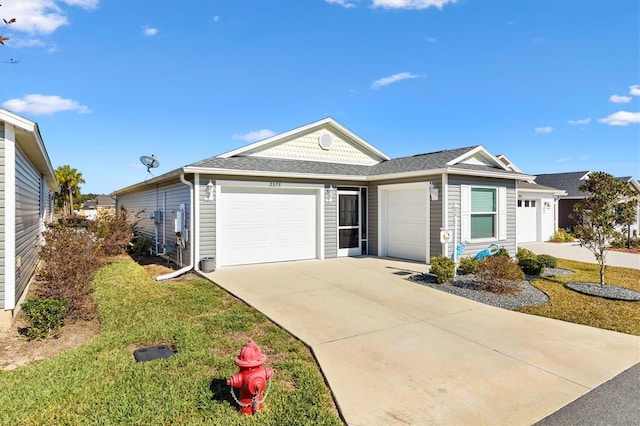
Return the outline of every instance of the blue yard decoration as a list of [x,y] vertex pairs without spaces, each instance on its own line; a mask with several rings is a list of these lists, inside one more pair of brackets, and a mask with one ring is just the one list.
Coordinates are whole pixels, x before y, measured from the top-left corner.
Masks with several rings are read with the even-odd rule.
[[492,243],[488,248],[484,249],[477,253],[474,257],[475,260],[481,260],[487,257],[493,256],[494,255],[499,251],[499,247],[496,243]]
[[[455,258],[459,260],[461,256],[465,250],[468,243],[467,241],[463,241],[461,244],[456,247],[456,254]],[[454,255],[452,252],[451,259],[454,260]]]

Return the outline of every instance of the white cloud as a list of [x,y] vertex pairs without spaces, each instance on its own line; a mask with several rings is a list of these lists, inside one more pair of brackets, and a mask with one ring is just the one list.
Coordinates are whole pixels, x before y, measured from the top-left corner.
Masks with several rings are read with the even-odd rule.
[[388,77],[384,77],[377,80],[373,82],[370,88],[373,89],[378,89],[385,86],[401,81],[401,80],[417,78],[420,76],[418,75],[407,72],[401,72],[403,73],[398,73]]
[[93,9],[97,7],[99,0],[2,0],[2,11],[3,17],[15,18],[16,22],[10,26],[12,30],[20,31],[32,34],[40,34],[47,35],[52,33],[62,26],[70,24],[62,4],[71,7],[78,7],[86,9]]
[[10,45],[11,47],[20,48],[42,47],[46,45],[42,40],[34,38],[29,38],[25,39],[19,38],[14,38]]
[[633,86],[629,86],[630,92],[631,95],[636,96],[640,96],[640,85],[631,85]]
[[327,3],[332,4],[336,4],[341,6],[345,8],[355,8],[356,6],[355,4],[346,0],[325,0]]
[[29,114],[38,115],[50,115],[57,112],[68,111],[75,111],[79,113],[87,113],[91,112],[89,108],[73,100],[61,98],[60,96],[51,96],[39,94],[29,94],[20,99],[15,98],[6,101],[1,105],[9,110],[18,113],[24,112]]
[[220,17],[217,15],[213,17],[213,21],[217,23],[218,21],[219,23]]
[[573,120],[569,120],[568,123],[572,125],[581,125],[588,124],[591,122],[591,118],[589,116],[589,118]]
[[567,157],[560,157],[562,158],[557,158],[555,161],[559,163],[567,162],[571,161],[571,158]]
[[426,9],[430,7],[435,7],[441,10],[446,5],[456,3],[458,0],[372,0],[372,7],[376,8],[393,9],[415,9],[417,10]]
[[158,33],[158,29],[156,28],[145,26],[143,27],[142,28],[143,34],[150,37],[154,36]]
[[429,43],[433,44],[437,44],[437,39],[432,37],[427,37],[426,41]]
[[640,123],[640,112],[635,112],[619,111],[597,121],[613,126],[626,126],[630,124],[636,124]]
[[242,135],[233,135],[233,140],[240,140],[248,142],[253,142],[263,140],[275,135],[276,133],[268,129],[262,129],[257,131],[253,131]]
[[630,102],[632,98],[629,96],[612,95],[609,99],[610,102],[617,103],[626,103]]
[[552,132],[553,131],[553,127],[549,126],[544,126],[546,127],[539,127],[534,129],[535,132],[541,134],[548,134]]

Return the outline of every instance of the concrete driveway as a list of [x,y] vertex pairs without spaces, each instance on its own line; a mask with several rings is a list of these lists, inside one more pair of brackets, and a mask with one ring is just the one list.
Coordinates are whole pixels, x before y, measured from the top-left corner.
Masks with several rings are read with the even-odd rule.
[[206,275],[209,279],[262,312],[310,346],[316,357],[348,425],[427,424],[533,424],[640,361],[640,337],[500,309],[406,281],[406,274],[425,271],[425,265],[382,258],[359,257],[231,267],[221,269]]

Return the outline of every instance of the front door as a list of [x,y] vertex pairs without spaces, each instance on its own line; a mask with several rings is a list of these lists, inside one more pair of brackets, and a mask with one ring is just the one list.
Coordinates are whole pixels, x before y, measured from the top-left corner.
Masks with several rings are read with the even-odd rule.
[[361,254],[360,233],[360,191],[338,191],[338,256],[356,256]]

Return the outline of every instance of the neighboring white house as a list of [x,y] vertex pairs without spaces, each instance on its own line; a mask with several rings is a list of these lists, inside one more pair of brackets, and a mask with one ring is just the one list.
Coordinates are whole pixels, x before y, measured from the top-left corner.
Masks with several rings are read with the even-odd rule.
[[[522,181],[518,183],[517,196],[517,243],[542,242],[550,240],[554,233],[558,231],[559,225],[558,221],[559,215],[559,201],[560,197],[568,195],[565,190],[539,184],[532,180],[529,181]],[[496,156],[511,170],[521,173],[523,172],[504,155]]]
[[39,247],[42,239],[41,235],[47,222],[53,221],[53,195],[58,189],[56,178],[40,133],[37,123],[0,108],[0,327],[9,327],[21,300],[25,296],[29,282],[37,266]]
[[441,243],[441,235],[457,235],[457,241],[468,241],[465,255],[472,255],[494,243],[504,247],[514,256],[516,250],[517,192],[520,182],[532,180],[533,176],[512,170],[480,145],[392,159],[330,117],[244,147],[188,165],[160,176],[115,191],[117,209],[124,207],[135,216],[140,234],[151,239],[153,252],[176,261],[184,271],[199,267],[203,259],[219,268],[232,265],[307,259],[319,259],[366,254],[429,262],[430,256],[451,255],[454,245],[452,240]]

